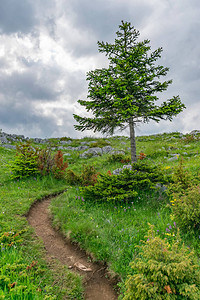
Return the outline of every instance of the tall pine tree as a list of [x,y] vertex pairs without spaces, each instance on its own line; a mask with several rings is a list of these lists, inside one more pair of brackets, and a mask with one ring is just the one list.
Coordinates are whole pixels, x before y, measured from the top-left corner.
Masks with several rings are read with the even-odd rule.
[[138,122],[148,122],[151,120],[158,122],[161,120],[168,120],[172,121],[172,118],[181,112],[185,108],[178,95],[164,102],[159,106],[155,104],[159,99],[156,93],[165,91],[172,82],[172,80],[160,81],[161,77],[167,74],[169,68],[154,64],[161,57],[162,47],[150,53],[151,48],[149,44],[151,40],[137,41],[140,32],[131,26],[130,22],[123,22],[119,27],[119,31],[116,32],[117,37],[114,44],[98,42],[99,52],[103,52],[108,57],[109,63],[108,68],[96,69],[87,73],[87,81],[89,82],[88,91],[88,100],[78,100],[79,104],[85,107],[88,112],[92,112],[93,117],[82,117],[74,114],[74,118],[80,125],[75,125],[75,129],[83,131],[87,129],[107,133],[112,135],[117,128],[122,130],[128,126],[130,127],[131,158],[132,162],[137,161],[136,154],[135,127]]

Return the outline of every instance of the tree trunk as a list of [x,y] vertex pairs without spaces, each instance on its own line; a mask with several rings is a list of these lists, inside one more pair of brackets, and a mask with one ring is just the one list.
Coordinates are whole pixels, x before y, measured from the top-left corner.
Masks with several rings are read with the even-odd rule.
[[132,117],[131,119],[130,117],[129,122],[130,134],[131,150],[131,161],[132,163],[137,161],[136,152],[136,146],[135,131],[135,125]]

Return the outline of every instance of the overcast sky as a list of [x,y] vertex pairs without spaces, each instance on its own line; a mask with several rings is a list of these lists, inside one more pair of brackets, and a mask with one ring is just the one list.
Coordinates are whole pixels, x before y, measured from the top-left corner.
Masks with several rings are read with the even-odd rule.
[[[163,132],[179,131],[185,133],[195,129],[200,130],[200,9],[200,0],[42,0],[0,0],[0,127],[4,132],[20,134],[31,137],[43,137],[41,138],[68,136],[75,138],[93,135],[87,131],[83,133],[74,130],[73,113],[83,114],[83,108],[77,104],[77,99],[86,99],[87,91],[86,72],[106,66],[107,58],[98,52],[97,41],[113,42],[121,20],[128,21],[140,32],[140,39],[150,39],[152,50],[163,46],[162,58],[157,62],[169,68],[168,78],[174,80],[166,92],[161,94],[161,99],[165,100],[177,95],[188,108],[171,122],[162,121],[158,124],[152,121],[147,125],[141,125],[137,128],[136,135],[145,135]],[[129,134],[125,130],[124,134]]]

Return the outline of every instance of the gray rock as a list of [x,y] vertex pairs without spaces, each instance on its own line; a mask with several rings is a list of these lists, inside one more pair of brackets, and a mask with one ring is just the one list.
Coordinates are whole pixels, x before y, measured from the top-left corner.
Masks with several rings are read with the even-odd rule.
[[80,151],[85,150],[89,148],[89,146],[84,145],[86,146],[83,145],[75,148],[78,148],[75,150]]
[[181,155],[177,153],[170,153],[169,155],[174,157],[177,156],[179,157]]
[[132,167],[129,163],[129,165],[125,165],[121,168],[119,168],[113,171],[112,174],[114,175],[118,175],[125,169],[130,169],[131,171]]
[[1,146],[8,149],[16,149],[16,146],[14,145],[10,145],[6,144],[4,145],[0,145]]
[[68,141],[60,141],[60,144],[63,145],[68,145],[72,143],[72,141],[70,140],[66,140]]
[[83,158],[87,158],[91,156],[97,157],[98,156],[103,154],[103,153],[102,149],[98,147],[93,147],[95,148],[91,148],[84,152],[85,153],[80,154],[80,157]]
[[71,154],[70,153],[66,153],[62,155],[65,157],[66,156],[71,156]]
[[200,130],[194,130],[189,133],[191,135],[195,135],[200,133]]
[[110,146],[106,146],[102,148],[102,152],[104,153],[108,153],[112,151],[114,149]]
[[9,142],[8,141],[6,137],[5,136],[1,136],[3,137],[0,137],[0,143],[4,144],[5,142],[5,144]]
[[111,154],[123,154],[124,156],[125,152],[122,150],[114,150],[109,153]]
[[174,156],[170,158],[169,157],[168,161],[173,161],[178,160],[179,157],[178,156]]

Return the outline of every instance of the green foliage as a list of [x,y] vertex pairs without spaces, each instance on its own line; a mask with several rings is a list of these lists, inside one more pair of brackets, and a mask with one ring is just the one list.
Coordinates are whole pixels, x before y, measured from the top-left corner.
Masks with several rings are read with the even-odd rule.
[[97,69],[87,73],[88,89],[88,100],[78,100],[79,104],[85,107],[88,112],[91,112],[94,117],[82,117],[74,114],[74,118],[79,124],[74,126],[79,131],[90,130],[98,131],[104,133],[113,134],[115,129],[123,130],[128,125],[130,129],[131,149],[132,162],[136,160],[136,153],[134,127],[136,123],[141,122],[145,123],[151,120],[158,122],[161,120],[168,120],[172,121],[173,117],[182,112],[185,107],[181,102],[179,96],[175,96],[165,101],[159,106],[155,104],[159,99],[157,94],[166,90],[173,80],[160,81],[160,78],[167,75],[169,68],[159,65],[155,66],[155,62],[161,57],[162,47],[150,53],[151,48],[147,39],[143,41],[137,41],[140,34],[129,22],[122,22],[116,34],[117,35],[114,44],[98,42],[99,52],[103,53],[108,57],[109,63],[108,68]]
[[148,233],[147,239],[141,247],[140,245],[141,252],[140,256],[135,259],[131,264],[134,273],[133,275],[129,275],[126,281],[126,292],[123,300],[132,300],[136,299],[141,300],[155,299],[164,300],[187,299],[196,300],[200,299],[200,272],[197,260],[195,258],[194,253],[182,244],[179,233],[177,235],[175,239],[170,245],[166,240],[162,240],[159,236],[156,236],[154,229],[152,225]]
[[198,139],[199,141],[199,135],[196,136],[191,134],[190,136],[190,134],[186,134],[182,139],[182,141],[186,144],[188,144],[196,142]]
[[186,193],[178,197],[171,201],[173,214],[178,224],[182,229],[186,231],[191,230],[191,229],[200,233],[200,189],[198,186],[194,186],[187,190]]
[[16,146],[17,151],[15,159],[10,165],[12,173],[11,177],[14,179],[16,178],[20,178],[32,176],[37,174],[41,174],[43,176],[51,174],[57,178],[63,178],[65,174],[65,171],[68,166],[68,162],[64,162],[63,154],[59,149],[56,154],[52,155],[52,148],[49,146],[47,146],[43,149],[33,148],[30,142],[25,143],[21,143]]
[[132,170],[128,169],[124,169],[119,175],[112,175],[109,173],[104,175],[100,174],[95,185],[86,187],[81,189],[83,195],[85,199],[89,200],[98,201],[130,201],[137,196],[140,189],[144,190],[155,189],[157,183],[166,183],[165,179],[161,171],[157,166],[153,165],[149,162],[138,161],[132,165]]
[[131,159],[130,160],[130,156],[127,156],[121,153],[116,153],[118,154],[113,154],[108,157],[108,162],[113,163],[117,162],[126,163],[130,163]]
[[181,157],[178,164],[179,165],[174,168],[174,172],[172,175],[172,182],[169,186],[168,189],[168,193],[169,195],[174,194],[181,194],[183,193],[189,188],[196,182],[195,178],[192,178],[191,174],[185,169],[184,164],[183,158]]
[[102,139],[99,139],[99,140],[93,143],[90,143],[90,148],[95,147],[99,147],[100,148],[104,147],[108,145],[109,145],[111,144],[106,141]]
[[97,181],[98,174],[94,166],[88,165],[84,165],[81,174],[77,174],[72,170],[67,170],[66,176],[65,177],[69,185],[79,185],[86,186],[90,185],[93,186]]
[[11,177],[14,178],[19,178],[31,176],[37,174],[39,174],[38,165],[38,156],[37,149],[33,148],[29,141],[25,143],[21,143],[18,145],[16,145],[16,149],[17,151],[15,159],[11,165],[10,165],[12,173]]

